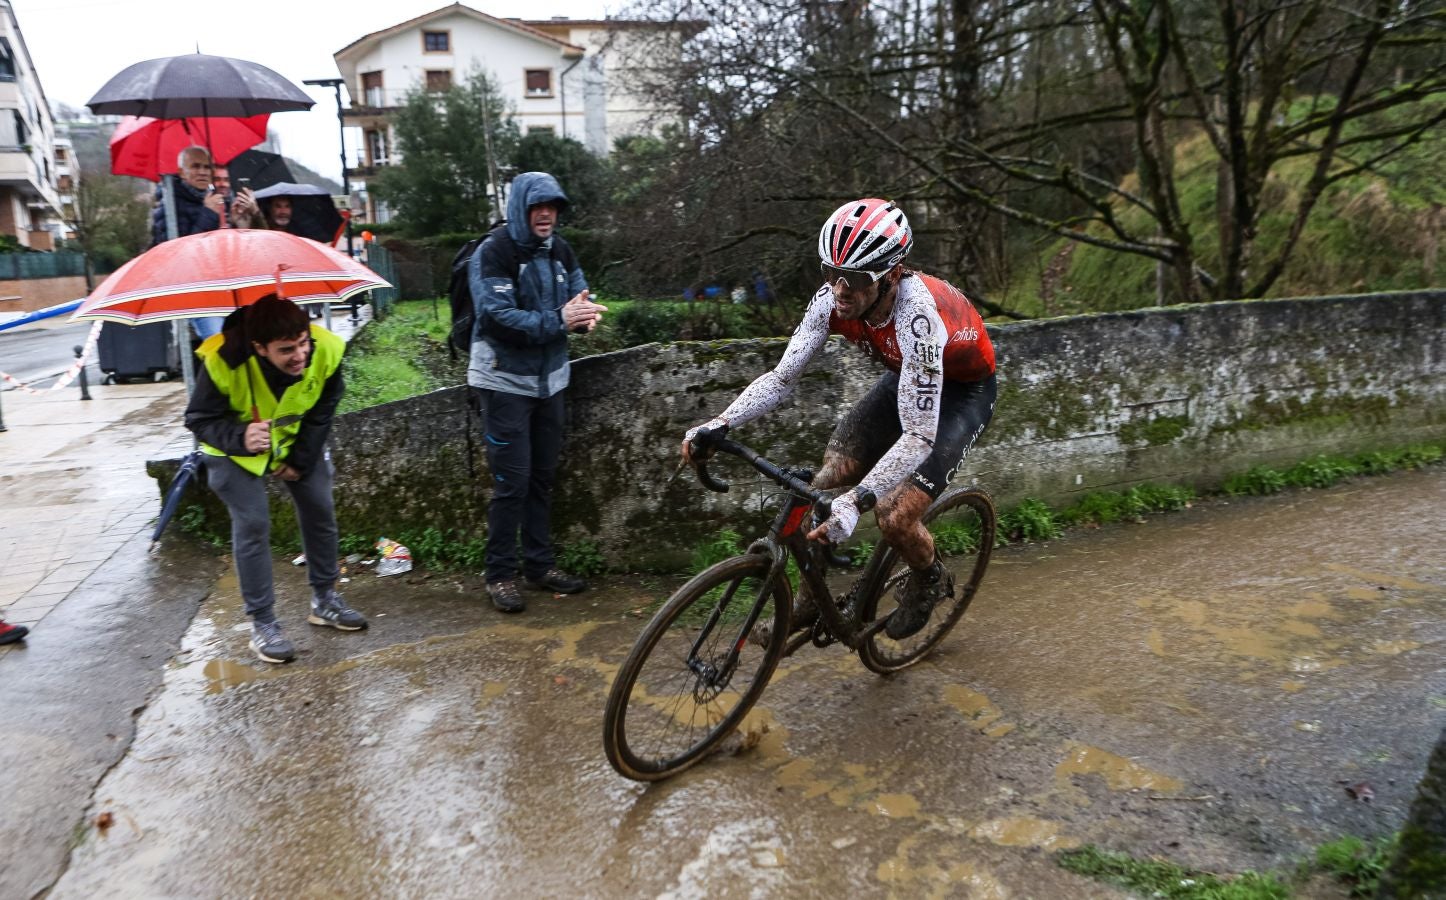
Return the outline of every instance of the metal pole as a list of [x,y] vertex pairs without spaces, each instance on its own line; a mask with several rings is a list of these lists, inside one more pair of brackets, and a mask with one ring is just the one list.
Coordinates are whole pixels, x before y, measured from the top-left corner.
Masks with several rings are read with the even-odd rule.
[[[351,195],[345,143],[345,123],[341,92],[344,79],[338,78],[304,80],[303,84],[333,87],[339,126],[339,144],[341,167],[341,189],[347,200],[347,215],[344,222],[347,252],[350,258],[355,259],[351,218]],[[324,327],[331,329],[331,304],[326,304],[324,316]],[[351,302],[351,321],[354,327],[358,319],[357,302],[354,298]]]
[[500,196],[500,185],[493,151],[490,118],[488,103],[490,95],[490,86],[485,72],[479,72],[481,98],[480,107],[483,123],[483,135],[489,181],[492,188],[492,198],[496,213],[499,218],[503,215]]
[[[179,362],[188,396],[193,395],[195,389],[192,359],[189,350],[189,324],[184,320],[172,320],[172,337],[178,353]],[[163,193],[163,202],[165,210],[168,241],[178,238],[178,228],[174,194],[173,176],[167,175],[162,177]]]
[[[80,400],[88,401],[93,399],[88,390],[88,377],[85,364],[83,362],[79,371]],[[73,349],[77,359],[81,360],[84,350],[83,345],[75,345]]]

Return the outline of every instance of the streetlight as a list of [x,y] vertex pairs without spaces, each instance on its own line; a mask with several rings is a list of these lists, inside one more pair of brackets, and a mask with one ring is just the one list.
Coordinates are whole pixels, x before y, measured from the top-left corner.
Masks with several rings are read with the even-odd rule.
[[[347,249],[349,258],[355,259],[351,222],[351,199],[345,144],[345,125],[341,93],[341,88],[345,81],[341,78],[323,78],[302,81],[307,85],[331,87],[334,91],[339,129],[342,189],[347,198],[348,212],[344,223]],[[354,298],[351,303],[351,320],[354,326],[358,318],[358,302]]]

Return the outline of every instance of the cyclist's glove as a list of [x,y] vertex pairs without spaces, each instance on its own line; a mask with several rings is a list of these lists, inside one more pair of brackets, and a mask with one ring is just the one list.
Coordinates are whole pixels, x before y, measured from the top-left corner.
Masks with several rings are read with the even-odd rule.
[[725,420],[720,417],[716,417],[706,422],[689,429],[685,434],[684,439],[690,446],[698,430],[705,429],[713,430],[728,424]]
[[851,490],[833,500],[830,518],[826,521],[827,529],[826,536],[828,541],[834,544],[840,544],[849,537],[856,526],[860,515],[855,491]]

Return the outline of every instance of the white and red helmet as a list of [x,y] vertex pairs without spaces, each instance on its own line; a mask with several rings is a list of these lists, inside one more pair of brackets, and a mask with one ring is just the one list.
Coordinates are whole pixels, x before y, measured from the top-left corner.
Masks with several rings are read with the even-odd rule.
[[875,272],[884,272],[901,262],[912,248],[912,232],[905,214],[891,201],[875,198],[867,198],[843,204],[827,220],[820,231],[818,249],[821,262],[828,267]]

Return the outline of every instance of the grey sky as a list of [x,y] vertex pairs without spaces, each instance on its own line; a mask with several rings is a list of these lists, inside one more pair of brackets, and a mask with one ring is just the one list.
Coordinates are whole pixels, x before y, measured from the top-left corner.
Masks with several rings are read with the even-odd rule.
[[[203,6],[156,0],[10,0],[49,102],[80,107],[112,76],[136,61],[196,52],[247,59],[270,67],[308,91],[317,103],[311,111],[274,114],[269,123],[281,139],[283,152],[333,179],[340,175],[336,110],[332,91],[300,84],[305,79],[339,77],[332,54],[358,38],[449,4],[443,0],[348,0],[339,3],[314,0],[245,0],[215,5],[215,14],[202,14]],[[477,0],[466,4],[493,16],[597,18],[618,6],[614,0]],[[349,145],[349,155],[355,160],[355,148]]]

